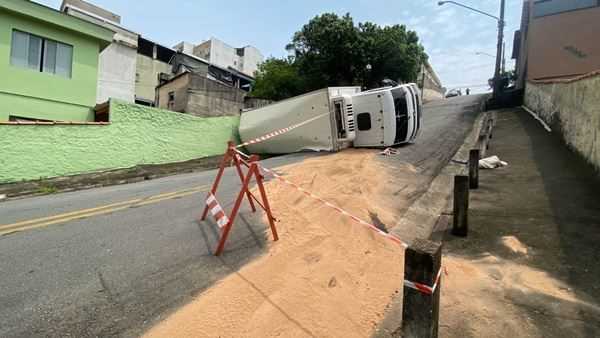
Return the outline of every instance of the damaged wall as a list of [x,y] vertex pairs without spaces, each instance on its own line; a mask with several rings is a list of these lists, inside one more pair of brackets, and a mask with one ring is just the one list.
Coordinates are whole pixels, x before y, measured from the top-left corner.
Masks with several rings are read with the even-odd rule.
[[238,140],[237,132],[239,123],[239,117],[230,117],[200,118],[184,114],[111,100],[111,123],[107,125],[28,125],[0,124],[0,134],[4,138],[0,145],[0,183],[53,177],[121,168],[126,168],[141,164],[158,164],[185,161],[193,159],[223,154],[228,140]]
[[525,106],[535,112],[555,130],[560,131],[567,144],[583,156],[600,171],[600,72],[595,72],[581,77],[569,80],[542,81],[528,82],[525,91]]

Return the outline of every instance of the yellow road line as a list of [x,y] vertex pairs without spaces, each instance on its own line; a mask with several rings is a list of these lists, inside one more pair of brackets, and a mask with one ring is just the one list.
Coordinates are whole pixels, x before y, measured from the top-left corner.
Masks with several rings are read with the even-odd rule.
[[156,195],[146,198],[139,198],[97,207],[46,217],[10,224],[0,226],[0,235],[8,233],[42,227],[54,224],[67,222],[72,220],[110,213],[136,206],[141,206],[155,203],[166,200],[187,196],[199,192],[208,191],[209,186],[202,186],[196,188],[173,192]]

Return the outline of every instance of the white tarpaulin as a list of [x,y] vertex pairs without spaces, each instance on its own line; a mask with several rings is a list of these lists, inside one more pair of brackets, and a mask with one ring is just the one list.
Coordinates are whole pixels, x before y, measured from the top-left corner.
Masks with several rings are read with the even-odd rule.
[[500,160],[497,156],[492,156],[480,160],[479,163],[479,168],[486,169],[493,169],[506,166],[508,165],[508,163]]

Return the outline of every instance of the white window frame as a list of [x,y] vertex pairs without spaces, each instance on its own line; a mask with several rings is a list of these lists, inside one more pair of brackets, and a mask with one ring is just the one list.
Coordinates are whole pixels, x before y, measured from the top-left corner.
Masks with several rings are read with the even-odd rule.
[[[74,47],[68,44],[13,28],[11,36],[10,64],[16,67],[23,68],[67,78],[72,78],[73,64],[73,55]],[[36,57],[37,61],[31,64],[30,47],[30,42],[31,36],[40,40]],[[19,34],[27,36],[27,46],[16,46],[16,36]],[[48,58],[50,46],[53,46],[53,58]],[[24,48],[26,52],[15,50],[19,47]]]

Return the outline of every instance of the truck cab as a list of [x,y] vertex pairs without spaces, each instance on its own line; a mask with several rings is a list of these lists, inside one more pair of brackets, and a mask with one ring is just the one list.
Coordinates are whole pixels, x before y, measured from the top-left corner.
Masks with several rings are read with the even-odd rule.
[[380,88],[355,94],[352,98],[356,127],[356,135],[354,141],[354,147],[387,147],[405,143],[413,143],[420,130],[422,119],[422,101],[420,92],[416,84],[405,84],[397,86]]

